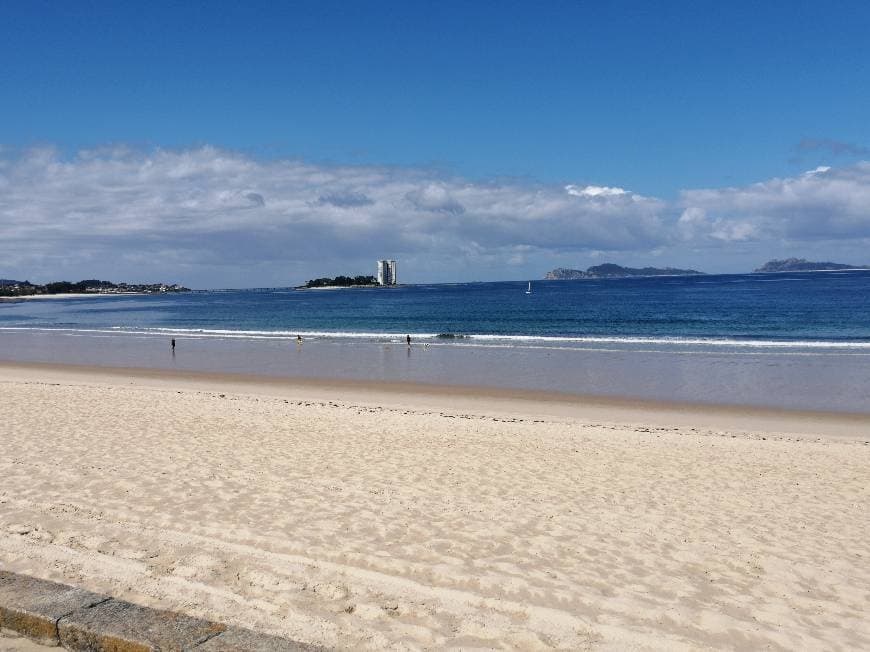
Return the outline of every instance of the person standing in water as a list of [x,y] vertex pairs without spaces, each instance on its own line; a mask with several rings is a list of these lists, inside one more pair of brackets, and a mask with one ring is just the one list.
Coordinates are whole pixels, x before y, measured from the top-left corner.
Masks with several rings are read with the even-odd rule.
[[176,346],[176,342],[175,338],[171,338],[171,349],[173,353],[174,353]]
[[406,338],[407,345],[410,349],[411,343],[411,338],[409,334],[405,336],[407,337]]

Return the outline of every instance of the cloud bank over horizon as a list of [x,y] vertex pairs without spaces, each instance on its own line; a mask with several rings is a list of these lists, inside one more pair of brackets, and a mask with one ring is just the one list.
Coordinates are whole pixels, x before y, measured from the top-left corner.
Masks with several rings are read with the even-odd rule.
[[437,281],[537,277],[554,266],[583,266],[606,259],[615,262],[691,266],[708,271],[745,271],[771,257],[810,254],[866,265],[870,256],[856,259],[870,245],[870,161],[839,168],[822,167],[796,176],[765,180],[748,186],[685,190],[671,200],[637,194],[625,188],[587,183],[545,184],[513,179],[474,181],[424,168],[326,165],[287,160],[259,160],[240,153],[207,146],[185,150],[139,150],[123,147],[87,150],[66,158],[52,147],[0,152],[0,277],[24,277],[39,281],[97,276],[128,281],[176,280],[198,287],[286,285],[324,274],[369,273],[377,257],[398,258],[404,281]]

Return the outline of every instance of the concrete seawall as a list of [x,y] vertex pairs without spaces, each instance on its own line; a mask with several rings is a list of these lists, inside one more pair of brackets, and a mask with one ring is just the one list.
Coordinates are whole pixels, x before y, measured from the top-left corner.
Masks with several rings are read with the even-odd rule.
[[195,650],[203,652],[249,651],[254,652],[314,652],[324,648],[257,633],[247,629],[232,627],[178,613],[144,607],[78,588],[10,572],[0,571],[0,631],[24,636],[42,645],[83,652],[158,652]]

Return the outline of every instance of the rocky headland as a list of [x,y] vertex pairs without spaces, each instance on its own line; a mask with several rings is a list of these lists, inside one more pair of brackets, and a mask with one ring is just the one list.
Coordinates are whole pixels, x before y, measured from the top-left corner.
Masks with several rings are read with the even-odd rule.
[[829,262],[815,262],[797,258],[791,258],[783,260],[771,260],[753,271],[757,273],[782,272],[817,271],[825,271],[855,269],[870,269],[870,267],[866,266]]
[[563,280],[586,279],[614,278],[660,276],[676,276],[701,275],[705,272],[688,269],[647,267],[643,268],[631,268],[609,263],[593,266],[585,270],[562,268],[556,268],[545,275],[545,280]]

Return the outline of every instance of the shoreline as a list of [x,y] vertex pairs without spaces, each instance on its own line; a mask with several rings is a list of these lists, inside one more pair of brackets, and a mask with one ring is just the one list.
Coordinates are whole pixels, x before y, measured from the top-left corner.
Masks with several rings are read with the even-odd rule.
[[[565,395],[597,400],[618,399],[662,404],[765,408],[870,415],[870,403],[863,388],[870,384],[868,353],[751,351],[618,349],[609,345],[584,348],[566,348],[543,345],[504,346],[438,339],[407,347],[400,335],[395,341],[303,336],[302,345],[293,337],[258,337],[174,332],[142,333],[98,329],[88,330],[39,329],[0,328],[0,361],[130,369],[144,369],[237,374],[267,378],[398,383],[539,392],[538,396]],[[170,349],[170,338],[178,338],[177,350]]]
[[137,292],[119,292],[107,293],[70,293],[48,294],[18,295],[20,296],[6,296],[0,297],[0,301],[17,301],[22,300],[53,299],[78,298],[108,297],[127,296],[141,296],[161,293]]
[[369,284],[367,285],[332,286],[317,286],[313,287],[299,286],[295,286],[291,289],[302,291],[315,290],[332,290],[355,289],[392,289],[409,286],[406,284],[390,284],[386,285],[374,284]]
[[252,395],[302,397],[311,401],[328,397],[367,403],[375,402],[398,407],[412,404],[429,408],[450,408],[519,415],[600,420],[616,423],[643,423],[662,427],[671,426],[750,431],[763,430],[783,433],[853,438],[870,438],[870,414],[712,404],[576,394],[529,389],[517,389],[481,386],[392,381],[299,377],[278,377],[255,374],[133,367],[111,367],[34,362],[12,362],[0,360],[0,383],[25,376],[31,382],[64,382],[76,384],[112,384],[123,380],[127,385],[169,390],[177,386],[200,391],[235,391]]

